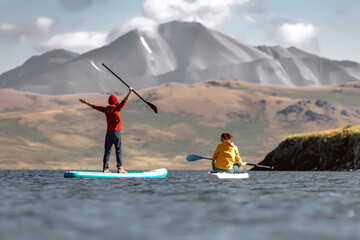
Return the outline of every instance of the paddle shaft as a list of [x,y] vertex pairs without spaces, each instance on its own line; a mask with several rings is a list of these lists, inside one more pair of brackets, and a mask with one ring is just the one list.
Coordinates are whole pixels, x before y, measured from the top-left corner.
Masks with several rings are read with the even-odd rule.
[[272,169],[274,168],[270,166],[260,165],[249,163],[246,164],[248,165],[258,167]]
[[[212,160],[212,158],[209,158],[196,155],[189,155],[188,157],[187,155],[187,160],[190,161],[195,161],[203,159],[210,160]],[[273,167],[269,166],[255,164],[251,163],[247,163],[247,165],[252,166],[263,168],[273,169]]]
[[[157,113],[157,109],[156,106],[150,103],[145,100],[134,90],[131,91],[133,92],[143,101],[151,108],[156,112],[154,113]],[[108,67],[103,63],[101,64],[116,77],[125,85],[129,88],[131,87],[116,74]]]

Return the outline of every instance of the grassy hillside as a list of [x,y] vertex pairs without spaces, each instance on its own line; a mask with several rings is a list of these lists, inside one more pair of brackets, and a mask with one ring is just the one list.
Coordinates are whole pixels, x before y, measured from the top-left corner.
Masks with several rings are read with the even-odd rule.
[[[306,88],[293,88],[257,85],[228,80],[217,80],[190,86],[173,83],[138,92],[146,99],[158,107],[159,112],[157,115],[134,95],[121,113],[123,125],[123,147],[125,167],[129,169],[146,169],[158,167],[166,167],[170,169],[210,169],[208,161],[201,161],[190,163],[185,161],[185,155],[192,154],[211,156],[219,141],[220,134],[225,131],[231,132],[234,136],[233,142],[237,145],[244,160],[255,163],[259,162],[287,136],[296,134],[360,124],[360,108],[357,104],[360,89],[355,83],[341,86]],[[0,169],[101,169],[101,165],[106,124],[104,115],[78,102],[79,97],[86,97],[90,102],[106,106],[108,94],[69,95],[52,97],[8,90],[0,90]],[[115,158],[112,152],[110,167],[115,169]]]
[[290,140],[297,142],[305,141],[311,138],[313,139],[332,138],[357,137],[360,133],[360,125],[358,126],[353,126],[349,125],[343,128],[333,129],[332,129],[324,131],[316,132],[301,134],[290,136],[286,139],[283,141]]
[[289,171],[293,170],[304,171],[314,170],[319,171],[323,170],[328,171],[338,171],[351,170],[349,171],[359,170],[360,166],[360,125],[354,126],[349,125],[343,128],[334,129],[291,136],[282,141],[277,148],[267,155],[262,164],[273,166],[275,170],[282,170]]

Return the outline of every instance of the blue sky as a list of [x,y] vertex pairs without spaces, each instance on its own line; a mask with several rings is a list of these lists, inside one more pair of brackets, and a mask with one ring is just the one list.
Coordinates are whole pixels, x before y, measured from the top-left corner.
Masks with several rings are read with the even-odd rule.
[[0,74],[21,65],[29,58],[34,55],[39,55],[52,49],[61,48],[80,53],[105,45],[130,30],[140,28],[144,30],[152,28],[158,24],[172,20],[197,21],[234,38],[243,43],[255,46],[260,45],[279,45],[285,47],[294,46],[327,58],[338,60],[351,60],[360,62],[360,1],[355,0],[210,0],[0,0]]

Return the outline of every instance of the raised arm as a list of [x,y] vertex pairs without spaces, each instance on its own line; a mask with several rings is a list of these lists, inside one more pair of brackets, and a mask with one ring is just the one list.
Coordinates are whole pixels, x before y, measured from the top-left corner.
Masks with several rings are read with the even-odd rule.
[[129,90],[129,92],[125,97],[123,100],[124,101],[128,101],[129,98],[132,92],[133,89],[130,85]]
[[93,107],[93,104],[92,104],[85,99],[87,98],[83,98],[78,100],[80,101],[80,102],[85,104],[89,106],[89,107]]

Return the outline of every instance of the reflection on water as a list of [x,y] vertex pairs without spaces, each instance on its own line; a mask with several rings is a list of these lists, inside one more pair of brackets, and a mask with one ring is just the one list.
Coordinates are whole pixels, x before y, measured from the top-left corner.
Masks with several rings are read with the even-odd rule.
[[0,194],[1,198],[0,211],[0,235],[2,240],[21,239],[155,239],[281,239],[359,239],[360,233],[360,174],[355,172],[249,172],[250,179],[218,179],[208,176],[207,171],[170,171],[166,179],[64,179],[62,171],[0,171]]

